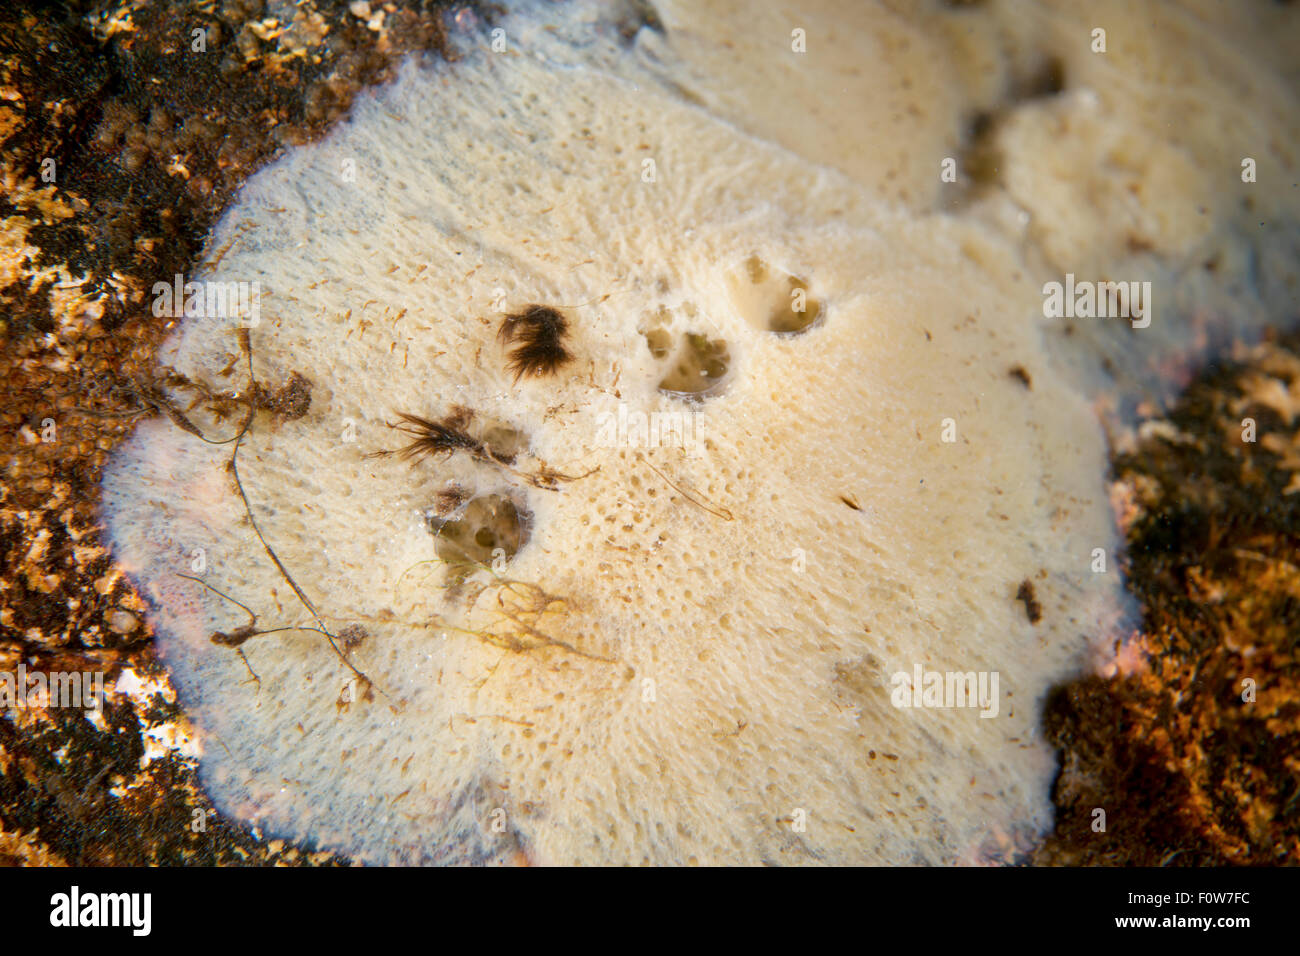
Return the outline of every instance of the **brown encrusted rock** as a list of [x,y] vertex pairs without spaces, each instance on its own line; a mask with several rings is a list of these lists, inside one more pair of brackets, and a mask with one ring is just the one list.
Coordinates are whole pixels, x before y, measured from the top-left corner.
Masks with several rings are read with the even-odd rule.
[[[93,724],[78,710],[24,709],[17,720],[0,719],[0,864],[317,863],[332,859],[277,841],[266,843],[249,827],[222,821],[198,788],[193,760],[176,751],[142,762],[147,734],[183,723],[164,676],[155,666],[144,604],[114,563],[101,538],[98,510],[99,472],[111,449],[145,416],[184,413],[158,405],[154,353],[172,322],[150,313],[152,283],[192,271],[208,231],[246,177],[288,145],[317,138],[346,113],[357,90],[386,79],[407,53],[445,53],[444,3],[388,2],[375,29],[338,4],[266,4],[260,0],[148,2],[125,0],[108,6],[73,2],[56,14],[0,9],[0,486],[0,669],[103,671],[109,692],[103,720]],[[261,403],[274,419],[292,419],[307,411],[311,383],[297,374],[270,386]],[[150,675],[152,692],[115,693],[114,682],[124,673]]]
[[[1300,338],[1294,335],[1239,353],[1235,361],[1202,374],[1165,418],[1142,425],[1135,443],[1112,460],[1129,552],[1125,572],[1144,609],[1141,633],[1119,656],[1117,675],[1108,680],[1096,676],[1059,689],[1047,709],[1047,732],[1062,752],[1062,768],[1054,790],[1059,816],[1055,836],[1037,854],[1037,862],[1142,865],[1300,864],[1300,532]],[[1096,809],[1105,810],[1105,831],[1095,829]]]

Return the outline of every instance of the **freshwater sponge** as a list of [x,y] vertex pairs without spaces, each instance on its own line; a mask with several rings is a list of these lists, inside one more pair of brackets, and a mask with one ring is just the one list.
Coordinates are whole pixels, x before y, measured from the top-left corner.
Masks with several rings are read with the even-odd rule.
[[[147,597],[164,660],[203,736],[202,778],[220,807],[264,828],[377,862],[722,863],[906,863],[1009,858],[1049,824],[1053,756],[1035,732],[1039,703],[1052,682],[1078,671],[1118,600],[1117,576],[1091,572],[1094,549],[1115,546],[1103,486],[1104,442],[1086,400],[1060,383],[1038,332],[1042,298],[1015,245],[980,223],[883,204],[875,187],[749,135],[655,79],[612,24],[580,19],[549,32],[528,12],[503,22],[518,56],[473,49],[447,68],[407,67],[394,84],[358,100],[353,117],[322,142],[293,150],[253,178],[212,237],[205,280],[261,282],[261,319],[243,344],[232,319],[189,317],[160,356],[180,374],[235,397],[304,377],[312,383],[305,415],[284,421],[257,411],[239,442],[212,445],[161,417],[142,425],[110,466],[103,493],[113,548]],[[999,677],[983,707],[897,706],[899,675],[919,670]],[[726,355],[726,374],[694,396],[658,387],[688,341]],[[217,419],[179,393],[174,401],[209,439],[231,438],[244,416]],[[263,632],[227,647],[210,639],[248,626],[250,614],[222,595],[249,607]],[[1037,620],[1016,594],[1031,580]]]

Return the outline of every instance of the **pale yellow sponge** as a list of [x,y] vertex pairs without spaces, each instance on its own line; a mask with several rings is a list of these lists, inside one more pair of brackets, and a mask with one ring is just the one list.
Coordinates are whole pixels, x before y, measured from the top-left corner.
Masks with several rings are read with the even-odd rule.
[[[743,129],[662,79],[673,33],[627,50],[624,32],[579,10],[548,31],[529,12],[504,20],[505,51],[492,52],[490,34],[449,68],[409,68],[321,144],[296,149],[254,178],[213,237],[205,281],[259,284],[257,323],[199,314],[183,319],[161,358],[197,386],[172,389],[176,414],[143,424],[113,462],[103,493],[115,551],[150,601],[162,653],[202,734],[204,780],[220,806],[266,828],[376,862],[719,863],[930,863],[1010,858],[1049,825],[1053,756],[1036,729],[1044,693],[1085,666],[1120,605],[1102,436],[1085,397],[1062,385],[1044,345],[1041,287],[1014,244],[987,225],[885,204],[882,171],[833,169]],[[550,374],[516,376],[498,333],[504,318],[538,304],[557,310],[569,359]],[[211,444],[177,424],[178,415],[216,441],[241,434],[250,367],[262,396],[301,376],[311,384],[305,415],[259,410],[239,443]],[[455,426],[456,448],[402,460],[401,413]],[[923,695],[916,673],[965,674],[987,693]]]

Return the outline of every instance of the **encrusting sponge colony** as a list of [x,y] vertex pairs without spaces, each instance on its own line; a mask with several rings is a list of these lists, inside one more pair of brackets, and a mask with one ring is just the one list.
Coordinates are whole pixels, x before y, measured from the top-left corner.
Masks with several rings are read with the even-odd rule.
[[[933,863],[1014,859],[1050,825],[1054,760],[1036,725],[1050,685],[1088,668],[1125,614],[1105,485],[1106,443],[1079,370],[1057,367],[1062,339],[1042,313],[1044,275],[1007,198],[938,213],[941,162],[967,94],[932,63],[949,39],[871,7],[818,52],[834,7],[791,24],[769,12],[753,23],[723,3],[668,5],[632,36],[607,5],[517,10],[465,39],[460,60],[435,67],[407,64],[397,82],[368,94],[324,141],[292,150],[251,179],[212,237],[199,285],[246,283],[259,294],[256,317],[193,307],[163,351],[176,413],[143,423],[110,466],[103,495],[114,551],[150,602],[159,648],[202,739],[203,782],[223,811],[368,862],[721,863]],[[819,107],[821,124],[727,93],[762,66]],[[891,75],[888,93],[828,116],[828,98],[859,87],[840,70],[879,45]],[[310,392],[288,412],[266,397],[288,388]],[[993,44],[974,34],[962,41],[972,64]],[[795,27],[804,27],[808,53],[790,51]],[[698,6],[714,35],[681,12]]]

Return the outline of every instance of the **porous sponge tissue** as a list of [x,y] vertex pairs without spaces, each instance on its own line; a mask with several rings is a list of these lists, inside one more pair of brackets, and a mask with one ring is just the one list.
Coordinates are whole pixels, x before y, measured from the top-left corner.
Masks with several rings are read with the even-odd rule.
[[[254,177],[211,237],[203,281],[260,283],[259,322],[196,314],[181,320],[160,361],[213,391],[249,395],[247,364],[268,391],[300,375],[312,383],[305,416],[257,415],[238,447],[239,494],[229,465],[234,444],[210,444],[164,416],[141,425],[108,469],[103,498],[115,552],[150,602],[159,649],[202,736],[202,779],[222,810],[368,862],[723,863],[938,863],[1016,859],[1050,824],[1054,759],[1036,724],[1047,689],[1087,667],[1125,612],[1105,491],[1105,443],[1080,372],[1102,352],[1087,345],[1067,362],[1042,310],[1043,252],[1008,197],[946,213],[939,165],[1013,56],[983,19],[966,33],[864,4],[754,13],[724,3],[518,6],[490,26],[464,16],[455,63],[408,66],[322,142],[294,149]],[[571,359],[552,375],[515,377],[497,334],[503,319],[538,303],[562,312]],[[896,674],[996,674],[996,698],[973,706],[898,706]],[[399,413],[437,420],[467,408],[466,431],[498,451],[400,458]],[[237,435],[243,411],[219,419],[179,386],[174,401],[210,439]],[[479,564],[449,560],[453,537]],[[646,420],[678,426],[657,436],[639,429]]]

